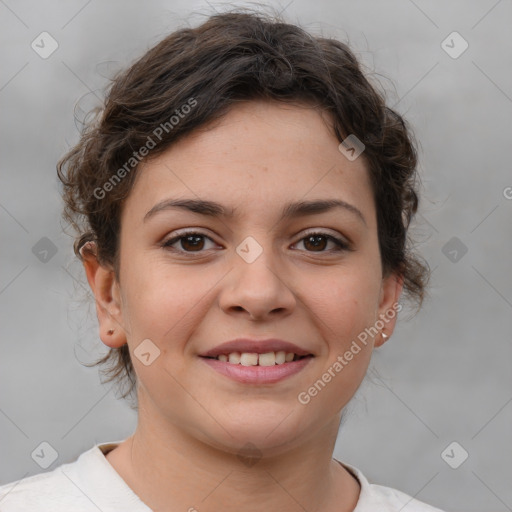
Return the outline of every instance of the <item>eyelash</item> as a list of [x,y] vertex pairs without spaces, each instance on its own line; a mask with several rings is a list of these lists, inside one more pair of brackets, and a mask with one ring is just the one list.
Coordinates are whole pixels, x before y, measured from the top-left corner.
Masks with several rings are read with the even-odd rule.
[[[332,235],[321,231],[313,231],[305,234],[297,243],[301,242],[309,237],[316,236],[320,236],[325,238],[329,241],[331,241],[336,245],[335,249],[319,251],[305,251],[312,253],[318,252],[319,253],[327,253],[347,251],[351,251],[352,249],[349,244],[349,243]],[[215,243],[207,234],[191,230],[183,232],[176,236],[162,243],[163,248],[186,254],[200,254],[206,250],[196,251],[188,251],[180,249],[176,249],[171,246],[188,236],[198,236],[206,238]]]

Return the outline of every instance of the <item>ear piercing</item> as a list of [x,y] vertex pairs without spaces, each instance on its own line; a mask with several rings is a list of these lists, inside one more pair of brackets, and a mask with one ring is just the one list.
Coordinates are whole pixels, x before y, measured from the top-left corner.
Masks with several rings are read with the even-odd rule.
[[384,339],[385,342],[389,337],[389,335],[385,334],[387,333],[382,332],[382,336]]
[[114,329],[109,329],[107,332],[108,335],[113,335],[114,331]]

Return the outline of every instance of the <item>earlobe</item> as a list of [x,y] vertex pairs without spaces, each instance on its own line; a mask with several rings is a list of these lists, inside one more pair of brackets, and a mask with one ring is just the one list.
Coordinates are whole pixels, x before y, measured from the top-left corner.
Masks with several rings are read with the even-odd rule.
[[391,336],[395,327],[398,313],[401,308],[399,302],[403,287],[403,276],[393,273],[383,279],[382,283],[378,313],[381,327],[380,333],[375,340],[374,346],[378,347],[384,344]]
[[113,269],[99,263],[96,254],[95,246],[92,242],[88,242],[81,251],[82,260],[89,285],[95,297],[96,305],[96,309],[99,325],[100,337],[103,343],[112,348],[118,348],[122,346],[126,343],[126,334],[122,320],[122,313],[120,301],[119,286]]

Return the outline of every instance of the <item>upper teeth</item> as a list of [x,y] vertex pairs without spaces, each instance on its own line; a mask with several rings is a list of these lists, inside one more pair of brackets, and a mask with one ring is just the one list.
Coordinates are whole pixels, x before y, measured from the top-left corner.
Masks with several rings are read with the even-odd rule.
[[244,366],[254,366],[258,365],[263,366],[272,366],[276,364],[281,364],[292,361],[294,360],[295,354],[291,352],[288,353],[284,351],[279,351],[277,352],[269,352],[260,354],[256,353],[247,353],[233,352],[226,355],[222,354],[217,357],[218,360],[235,364],[241,364]]

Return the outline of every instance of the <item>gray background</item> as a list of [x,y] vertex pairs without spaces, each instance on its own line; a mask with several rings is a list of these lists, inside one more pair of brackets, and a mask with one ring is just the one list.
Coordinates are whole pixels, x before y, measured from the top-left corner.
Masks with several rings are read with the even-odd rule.
[[[510,0],[454,1],[395,0],[333,1],[329,0],[272,2],[289,19],[313,31],[347,40],[388,94],[389,102],[410,120],[421,145],[421,167],[424,197],[415,230],[418,247],[434,270],[429,299],[420,313],[411,319],[404,313],[392,339],[375,353],[370,374],[351,405],[336,445],[335,456],[361,469],[371,481],[391,486],[448,511],[512,511],[512,379],[511,374],[512,288],[511,255],[512,174],[510,165],[512,98]],[[93,307],[89,306],[81,268],[73,259],[70,236],[63,234],[55,166],[58,159],[78,139],[73,110],[79,99],[79,115],[96,104],[109,77],[179,25],[196,25],[223,3],[198,1],[0,1],[1,72],[0,79],[2,179],[0,213],[2,236],[2,264],[0,272],[1,341],[0,374],[0,484],[43,471],[30,456],[43,440],[53,445],[59,457],[47,470],[70,461],[97,442],[120,440],[133,433],[137,416],[124,401],[117,400],[111,385],[101,385],[97,370],[81,366],[106,352],[98,339]],[[458,59],[449,56],[440,44],[452,31],[458,31],[470,46]],[[42,31],[49,31],[60,47],[44,60],[30,46]],[[440,455],[454,440],[470,455],[458,469],[452,469]],[[45,262],[38,242],[46,236],[58,251]],[[460,41],[447,39],[452,52],[461,48]],[[461,456],[461,447],[449,452],[452,461]]]

